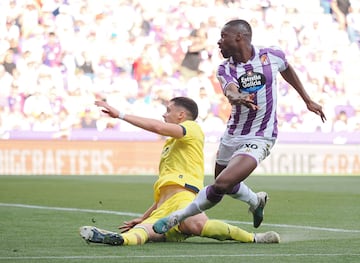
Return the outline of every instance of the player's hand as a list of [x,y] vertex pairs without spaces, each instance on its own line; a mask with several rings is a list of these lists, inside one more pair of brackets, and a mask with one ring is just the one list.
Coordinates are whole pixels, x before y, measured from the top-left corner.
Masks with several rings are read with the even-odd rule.
[[105,101],[99,100],[100,101],[95,101],[95,103],[94,104],[99,107],[102,107],[102,112],[107,114],[111,117],[114,118],[118,118],[120,112],[118,110],[111,106]]
[[309,110],[320,116],[320,117],[323,123],[324,122],[326,121],[326,117],[322,109],[322,106],[318,104],[313,101],[310,101],[307,105],[308,110]]
[[240,104],[245,106],[250,109],[254,110],[258,110],[259,108],[260,107],[256,105],[254,101],[255,94],[239,93],[229,93],[227,96],[231,104],[236,104],[234,105]]
[[125,221],[122,225],[118,227],[121,232],[122,233],[126,232],[133,228],[135,226],[143,221],[143,219],[141,218],[137,218],[133,219],[129,221]]

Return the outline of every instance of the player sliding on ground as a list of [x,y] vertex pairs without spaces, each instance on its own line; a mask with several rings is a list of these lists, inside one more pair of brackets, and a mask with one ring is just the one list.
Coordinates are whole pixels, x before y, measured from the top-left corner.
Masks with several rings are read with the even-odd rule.
[[280,236],[274,231],[262,233],[251,233],[222,221],[208,219],[205,213],[200,213],[184,220],[164,234],[158,234],[153,231],[153,223],[177,210],[185,207],[193,201],[199,190],[203,188],[204,174],[204,157],[203,153],[204,141],[204,135],[200,127],[195,121],[198,115],[198,106],[192,99],[184,97],[177,97],[171,99],[163,116],[165,122],[157,120],[123,113],[114,108],[103,101],[98,101],[94,103],[112,118],[119,118],[129,123],[145,130],[169,137],[164,144],[159,165],[159,176],[154,185],[154,204],[140,217],[124,223],[120,228],[122,234],[108,231],[92,226],[86,226],[80,227],[80,236],[89,242],[113,245],[139,245],[151,241],[182,241],[193,236],[207,237],[223,241],[230,240],[246,243],[280,243]]

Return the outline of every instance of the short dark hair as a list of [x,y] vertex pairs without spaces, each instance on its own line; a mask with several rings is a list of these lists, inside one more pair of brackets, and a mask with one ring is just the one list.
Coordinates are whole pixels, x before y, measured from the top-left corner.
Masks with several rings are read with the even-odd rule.
[[186,109],[191,116],[191,120],[196,120],[198,116],[198,107],[196,102],[190,98],[186,97],[175,97],[170,100],[172,102],[174,102],[174,105],[182,107]]
[[251,40],[252,34],[252,29],[250,24],[245,20],[239,19],[234,19],[236,20],[232,20],[226,23],[225,26],[236,27],[238,31],[239,32],[244,35],[246,35],[250,37]]

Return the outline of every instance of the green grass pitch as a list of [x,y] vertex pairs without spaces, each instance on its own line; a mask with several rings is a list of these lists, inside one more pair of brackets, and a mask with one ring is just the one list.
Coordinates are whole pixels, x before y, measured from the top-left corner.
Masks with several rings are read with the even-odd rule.
[[[78,227],[82,225],[93,225],[114,231],[124,221],[132,218],[145,211],[152,203],[152,184],[156,180],[156,176],[0,176],[0,263],[5,262],[100,262],[104,263],[121,262],[152,262],[156,263],[169,262],[227,262],[360,262],[360,176],[255,176],[249,177],[247,183],[256,191],[268,191],[270,198],[265,213],[265,219],[262,226],[255,230],[260,232],[274,230],[280,233],[282,240],[281,244],[241,244],[229,241],[223,242],[195,237],[181,243],[150,243],[140,246],[113,247],[104,245],[88,244],[78,236]],[[207,212],[210,218],[226,220],[249,231],[255,231],[252,226],[252,219],[245,204],[226,197],[221,203]],[[206,177],[207,184],[212,181],[212,177]]]

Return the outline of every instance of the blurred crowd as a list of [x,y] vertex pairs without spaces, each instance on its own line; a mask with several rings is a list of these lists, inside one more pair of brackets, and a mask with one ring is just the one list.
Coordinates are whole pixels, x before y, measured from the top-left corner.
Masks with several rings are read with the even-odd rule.
[[102,115],[94,105],[95,99],[104,99],[124,112],[162,119],[168,99],[179,95],[189,96],[196,100],[199,106],[199,121],[206,133],[222,131],[229,115],[230,107],[216,80],[215,71],[222,58],[217,45],[223,24],[234,17],[248,20],[253,27],[253,44],[266,46],[273,45],[279,46],[286,52],[288,60],[295,68],[309,93],[317,101],[323,104],[329,121],[322,125],[317,116],[308,113],[306,107],[295,91],[279,77],[279,131],[320,131],[325,132],[360,131],[360,90],[358,85],[360,78],[358,71],[360,64],[360,0],[343,1],[339,0],[179,0],[102,0],[1,0],[0,5],[0,138],[7,138],[9,131],[53,131],[63,136],[75,129],[117,129],[121,131],[130,131],[137,128]]

